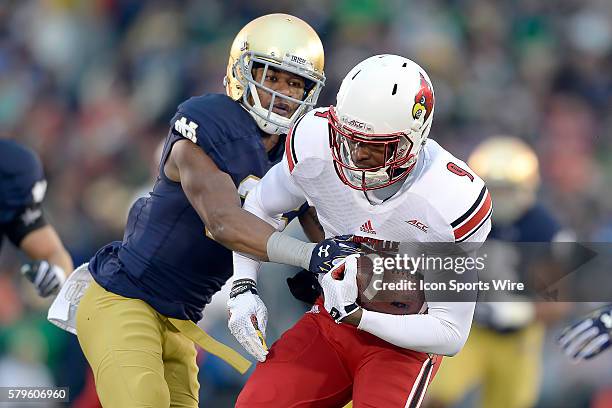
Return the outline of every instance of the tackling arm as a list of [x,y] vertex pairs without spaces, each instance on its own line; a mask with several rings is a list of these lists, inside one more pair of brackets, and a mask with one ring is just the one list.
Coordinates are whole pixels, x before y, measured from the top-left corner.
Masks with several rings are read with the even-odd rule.
[[[280,228],[279,216],[299,206],[306,201],[305,197],[298,187],[293,183],[285,169],[286,164],[282,162],[273,167],[255,187],[250,191],[245,200],[244,209],[267,223],[270,227],[276,230]],[[257,272],[259,268],[260,262],[249,258],[239,253],[234,252],[234,279],[245,278],[257,280]],[[307,248],[312,249],[313,244]]]
[[231,250],[243,252],[250,254],[264,260],[268,259],[266,245],[269,238],[275,230],[272,226],[250,213],[242,209],[239,197],[235,186],[230,176],[226,173],[221,171],[213,161],[196,145],[187,140],[180,140],[175,143],[165,168],[167,176],[176,181],[180,181],[184,191],[192,205],[204,222],[214,239]]

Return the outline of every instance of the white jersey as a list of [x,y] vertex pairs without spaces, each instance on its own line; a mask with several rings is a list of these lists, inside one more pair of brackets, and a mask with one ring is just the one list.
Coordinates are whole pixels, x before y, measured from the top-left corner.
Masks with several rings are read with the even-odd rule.
[[408,242],[462,242],[467,241],[482,242],[488,233],[488,228],[483,228],[492,211],[491,199],[483,181],[469,169],[466,164],[449,153],[433,140],[428,140],[419,155],[418,162],[397,193],[387,200],[379,204],[371,204],[364,192],[350,188],[343,183],[336,173],[328,139],[328,122],[324,115],[325,110],[317,109],[304,116],[296,125],[287,140],[286,161],[282,164],[289,169],[291,179],[302,192],[310,205],[316,208],[318,219],[328,237],[347,234],[360,235],[387,241]]
[[[325,109],[316,109],[303,116],[294,126],[287,137],[284,160],[272,168],[247,196],[244,208],[276,227],[281,229],[280,214],[296,208],[306,201],[316,209],[318,217],[327,237],[350,234],[378,240],[401,242],[484,242],[490,230],[491,200],[483,181],[470,170],[467,165],[453,156],[432,140],[428,141],[421,151],[416,165],[396,193],[386,200],[373,205],[364,192],[353,189],[343,184],[336,172],[329,144],[328,122]],[[426,298],[428,309],[427,314],[409,315],[392,315],[364,310],[358,327],[398,346],[428,353],[455,355],[467,340],[475,306],[474,302],[452,302],[430,301]],[[249,278],[256,280],[260,263],[234,252],[234,279]]]

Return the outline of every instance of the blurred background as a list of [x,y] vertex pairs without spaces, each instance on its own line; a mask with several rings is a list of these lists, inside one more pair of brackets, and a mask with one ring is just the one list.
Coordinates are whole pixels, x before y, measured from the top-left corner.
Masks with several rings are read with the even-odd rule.
[[[543,182],[541,198],[564,225],[574,230],[580,241],[612,241],[612,125],[612,3],[608,0],[507,1],[455,0],[407,1],[389,0],[290,1],[286,0],[177,0],[173,1],[107,0],[52,0],[30,1],[0,1],[0,137],[13,138],[33,148],[41,156],[49,184],[45,205],[48,219],[56,226],[76,265],[87,261],[102,244],[121,238],[128,208],[135,198],[148,192],[157,171],[156,148],[165,135],[178,103],[193,95],[222,91],[230,43],[241,27],[253,18],[273,12],[286,12],[306,20],[319,34],[325,47],[327,84],[319,100],[321,105],[333,104],[340,80],[358,61],[375,54],[396,53],[417,61],[431,76],[438,100],[431,137],[464,161],[477,143],[494,134],[513,134],[527,141],[539,153]],[[96,407],[95,391],[75,337],[50,326],[45,319],[48,302],[38,299],[33,289],[17,273],[23,259],[5,243],[0,258],[0,385],[51,384],[70,387],[72,407]],[[544,367],[539,407],[612,406],[612,352],[590,363],[571,366],[550,341],[569,319],[549,328],[549,336],[543,352]],[[201,406],[231,406],[244,380],[216,358],[200,354]],[[290,297],[285,285],[286,269],[266,273],[262,297],[270,308],[269,338],[274,341],[306,308]],[[229,342],[223,307],[213,308],[205,325],[212,334]],[[589,307],[575,306],[574,315]]]

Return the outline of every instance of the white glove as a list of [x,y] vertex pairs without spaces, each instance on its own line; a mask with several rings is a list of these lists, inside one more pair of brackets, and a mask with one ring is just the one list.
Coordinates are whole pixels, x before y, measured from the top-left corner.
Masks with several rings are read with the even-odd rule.
[[66,274],[61,267],[60,267],[44,260],[25,264],[21,267],[21,272],[35,287],[40,297],[45,297],[57,293],[65,281],[66,279]]
[[356,278],[357,276],[357,260],[360,254],[354,254],[345,258],[343,262],[339,263],[332,268],[328,273],[324,275],[321,281],[324,297],[324,306],[334,320],[339,323],[346,317],[360,309],[356,302],[358,295],[358,290]]
[[227,305],[229,314],[228,327],[231,333],[245,349],[250,354],[256,359],[261,362],[265,361],[268,350],[265,340],[265,336],[267,321],[267,310],[265,305],[257,293],[256,285],[254,281],[250,279],[239,279],[234,282]]

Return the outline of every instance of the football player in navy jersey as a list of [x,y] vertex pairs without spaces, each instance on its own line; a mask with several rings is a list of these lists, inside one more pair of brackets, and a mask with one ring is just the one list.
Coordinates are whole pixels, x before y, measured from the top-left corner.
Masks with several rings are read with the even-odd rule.
[[[202,316],[204,307],[232,274],[232,254],[227,248],[265,260],[316,269],[331,257],[341,255],[344,250],[331,238],[324,241],[333,248],[322,257],[316,256],[320,244],[306,243],[289,237],[242,209],[238,193],[243,196],[283,155],[285,134],[296,119],[314,106],[325,79],[323,46],[316,32],[302,20],[285,14],[273,14],[254,19],[240,31],[232,44],[225,82],[227,95],[211,94],[191,98],[180,105],[170,124],[170,130],[165,142],[156,183],[150,195],[139,199],[130,210],[123,240],[110,243],[99,250],[86,266],[94,279],[80,299],[76,319],[76,331],[83,351],[94,372],[97,391],[103,407],[198,407],[198,388],[194,341],[223,358],[240,371],[246,371],[248,362],[224,346],[213,341],[194,325]],[[321,236],[310,212],[306,212],[302,218],[309,236]],[[246,282],[235,289],[257,291],[254,283]],[[266,322],[258,322],[262,334]],[[293,210],[284,221],[299,213]]]
[[[534,303],[524,299],[509,300],[502,302],[479,302],[476,307],[473,325],[466,346],[457,356],[443,361],[436,380],[431,385],[429,407],[447,407],[460,403],[469,392],[480,386],[482,390],[479,406],[519,408],[533,406],[538,396],[541,352],[544,336],[544,324],[560,318],[566,312],[567,304],[547,302]],[[520,253],[510,243],[538,243],[573,240],[573,233],[562,228],[550,211],[537,201],[537,192],[540,184],[539,161],[534,151],[519,138],[499,136],[490,138],[477,146],[468,161],[470,167],[485,180],[495,202],[492,218],[492,227],[487,248],[490,260],[496,264],[488,266],[497,274],[508,273],[513,276],[504,276],[517,281],[521,276],[521,271],[513,269],[521,264]]]
[[26,263],[22,268],[22,272],[34,285],[39,295],[45,297],[56,293],[65,279],[67,273],[72,271],[73,267],[71,258],[64,247],[55,229],[46,222],[41,205],[46,191],[47,184],[39,158],[33,151],[11,140],[1,139],[0,144],[0,241],[5,236],[35,262]]

